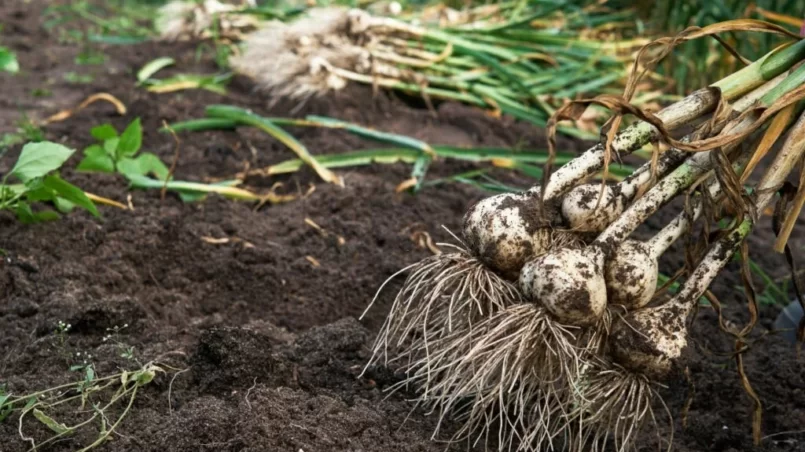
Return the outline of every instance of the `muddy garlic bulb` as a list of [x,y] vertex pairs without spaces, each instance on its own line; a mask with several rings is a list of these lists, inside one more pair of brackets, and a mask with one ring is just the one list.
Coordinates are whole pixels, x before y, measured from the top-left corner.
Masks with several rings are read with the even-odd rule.
[[646,305],[652,298],[656,290],[659,270],[657,261],[649,244],[636,240],[625,240],[617,249],[605,265],[605,277],[607,289],[608,303],[621,305],[630,310],[638,309]]
[[610,352],[619,364],[628,369],[648,376],[661,377],[670,371],[675,360],[680,357],[687,343],[687,329],[685,322],[688,310],[672,301],[667,304],[654,308],[646,308],[627,314],[623,320],[617,324],[609,340]]
[[576,187],[565,195],[561,205],[561,213],[570,230],[581,232],[601,232],[618,217],[625,210],[625,199],[621,194],[618,186],[605,186],[601,196],[601,184],[586,184]]
[[489,267],[508,277],[516,277],[526,261],[549,250],[552,240],[552,230],[543,224],[537,196],[538,190],[533,190],[525,193],[501,194],[483,199],[470,208],[464,219],[463,233],[472,251]]
[[565,248],[554,250],[527,263],[521,271],[519,283],[523,295],[527,298],[540,303],[559,320],[564,323],[581,326],[594,324],[603,314],[607,307],[606,286],[602,271],[602,253],[588,248],[582,249]]

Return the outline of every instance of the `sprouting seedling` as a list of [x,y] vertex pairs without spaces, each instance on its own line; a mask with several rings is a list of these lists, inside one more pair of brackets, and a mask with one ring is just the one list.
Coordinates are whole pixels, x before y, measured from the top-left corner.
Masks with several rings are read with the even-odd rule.
[[68,334],[72,327],[72,325],[61,320],[59,320],[54,331],[54,335],[56,339],[56,343],[55,345],[59,353],[68,363],[70,359],[70,354],[67,348],[67,338]]
[[[60,215],[54,210],[34,210],[31,206],[38,202],[49,202],[54,204],[59,211],[68,212],[76,206],[81,207],[97,217],[99,214],[95,206],[83,191],[60,177],[56,172],[75,151],[59,144],[50,142],[25,144],[15,165],[0,183],[0,210],[9,210],[14,212],[22,223],[33,223],[57,219]],[[12,179],[16,179],[18,183],[8,183]]]
[[31,142],[38,142],[45,141],[44,131],[29,118],[24,113],[17,122],[17,129],[15,132],[5,133],[0,137],[0,157],[7,151],[9,147],[14,145]]
[[127,323],[121,326],[116,325],[106,329],[106,335],[102,338],[103,342],[109,342],[113,343],[118,347],[121,357],[125,359],[137,362],[139,364],[135,355],[135,347],[123,342],[120,337],[121,333],[130,326]]
[[140,120],[138,117],[128,125],[121,135],[111,124],[105,124],[92,128],[90,133],[99,142],[88,147],[83,151],[84,157],[77,167],[78,171],[113,173],[117,172],[127,177],[152,174],[162,180],[168,177],[169,169],[155,154],[147,152],[140,152],[142,144],[142,129]]

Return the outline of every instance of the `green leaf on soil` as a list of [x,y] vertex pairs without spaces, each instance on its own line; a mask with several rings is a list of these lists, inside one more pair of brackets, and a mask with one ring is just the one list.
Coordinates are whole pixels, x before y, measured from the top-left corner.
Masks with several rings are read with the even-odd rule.
[[120,137],[115,137],[108,139],[103,142],[103,148],[108,155],[112,156],[113,159],[117,159],[118,155],[118,150],[120,142]]
[[61,167],[64,163],[75,151],[60,144],[49,142],[27,143],[23,148],[19,158],[10,172],[22,181],[27,182],[32,179],[43,176]]
[[418,157],[412,169],[411,177],[416,180],[416,185],[412,188],[415,193],[419,191],[422,187],[422,183],[424,182],[426,173],[430,166],[433,160],[432,154],[421,153]]
[[0,422],[3,422],[13,411],[13,403],[8,401],[11,397],[10,394],[0,394]]
[[235,121],[227,119],[215,118],[202,118],[170,124],[167,128],[164,127],[159,130],[162,132],[167,132],[172,129],[174,132],[189,131],[223,130],[228,130],[235,129],[238,123]]
[[17,59],[16,54],[6,47],[0,46],[0,72],[8,72],[14,74],[19,71],[19,64]]
[[258,201],[262,199],[259,195],[235,186],[241,183],[238,180],[224,181],[213,184],[207,184],[194,182],[178,181],[168,181],[166,185],[164,181],[142,176],[130,176],[129,179],[132,188],[147,189],[161,189],[166,186],[168,190],[178,192],[180,196],[184,194],[191,195],[205,196],[210,193],[217,193],[229,198],[248,201]]
[[43,180],[44,186],[52,190],[62,198],[87,210],[95,217],[100,217],[99,212],[94,204],[86,195],[84,191],[64,180],[57,175],[49,175]]
[[75,204],[63,198],[57,196],[52,201],[57,210],[61,213],[66,214],[71,212],[75,208]]
[[158,93],[164,93],[173,92],[191,89],[204,89],[222,95],[226,94],[226,85],[231,77],[230,75],[221,75],[215,76],[191,74],[181,74],[162,80],[149,79],[144,83],[148,86],[147,91]]
[[104,141],[118,136],[117,132],[113,126],[109,124],[104,124],[91,128],[91,136],[100,141]]
[[51,210],[47,210],[34,213],[31,208],[27,203],[21,202],[16,207],[15,212],[19,221],[24,224],[33,224],[41,222],[50,221],[58,219],[59,217],[58,213]]
[[152,174],[161,180],[165,180],[169,175],[169,169],[154,153],[143,153],[134,158],[125,157],[118,162],[118,171],[126,177],[135,176],[145,176]]
[[137,75],[137,79],[139,83],[141,83],[147,80],[156,73],[160,70],[164,68],[174,64],[175,60],[169,57],[161,57],[151,61],[145,65],[138,71]]
[[[492,162],[501,163],[505,162],[539,164],[543,164],[547,161],[548,155],[546,151],[536,150],[517,150],[501,148],[462,148],[447,146],[432,146],[433,151],[437,157],[454,159],[473,162]],[[339,154],[328,154],[317,157],[319,163],[328,168],[338,168],[374,164],[415,163],[421,153],[415,149],[393,148],[384,148],[355,151]],[[299,170],[304,164],[300,159],[291,159],[268,167],[268,175],[293,173]],[[569,153],[557,153],[556,163],[560,165],[569,162],[574,156]]]
[[77,169],[79,171],[113,173],[115,170],[114,160],[104,148],[97,144],[90,146],[84,150],[84,159],[78,164]]
[[430,145],[423,141],[407,136],[383,132],[371,129],[343,121],[327,117],[317,116],[308,116],[306,120],[317,125],[331,127],[342,128],[361,137],[370,139],[395,145],[418,150],[429,153],[433,152]]
[[70,428],[63,424],[58,422],[40,410],[35,408],[33,412],[34,417],[54,432],[61,435],[72,433],[73,429]]
[[52,190],[44,186],[43,179],[39,178],[40,179],[35,179],[26,184],[25,199],[30,202],[46,202],[53,201],[56,196]]
[[343,182],[342,178],[330,171],[319,163],[316,157],[311,154],[305,146],[284,130],[274,124],[269,120],[247,110],[229,106],[217,105],[207,107],[206,111],[209,116],[238,121],[240,123],[253,126],[259,128],[290,148],[300,159],[313,168],[320,177],[328,182],[343,186]]
[[141,122],[139,118],[138,118],[129,124],[120,137],[120,141],[117,147],[118,151],[118,156],[122,157],[125,156],[132,156],[140,150],[142,143],[142,133]]

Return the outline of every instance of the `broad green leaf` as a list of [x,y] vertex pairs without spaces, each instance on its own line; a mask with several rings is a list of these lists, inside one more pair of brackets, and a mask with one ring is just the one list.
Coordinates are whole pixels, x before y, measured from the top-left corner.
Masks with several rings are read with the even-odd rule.
[[75,204],[61,197],[56,196],[53,200],[53,203],[58,211],[64,214],[70,213],[75,207]]
[[42,142],[38,143],[29,143],[24,146],[17,162],[10,172],[22,181],[26,182],[32,179],[43,176],[61,167],[64,163],[75,151],[60,144],[49,142]]
[[151,153],[144,153],[134,158],[123,158],[118,163],[118,171],[122,174],[128,177],[133,176],[145,176],[152,174],[161,180],[165,180],[169,174],[169,170],[161,160],[155,155]]
[[78,164],[77,169],[79,171],[113,173],[115,169],[114,161],[104,148],[99,145],[92,145],[84,150],[84,159]]
[[93,127],[91,130],[91,135],[96,139],[100,141],[104,141],[118,136],[117,132],[113,126],[109,124],[104,124],[99,126]]
[[118,147],[118,156],[122,157],[123,156],[131,157],[139,151],[142,141],[142,135],[141,122],[139,118],[130,123],[121,135]]
[[138,156],[141,167],[147,170],[146,174],[152,174],[162,181],[169,177],[170,172],[169,168],[161,161],[159,157],[152,153],[143,153]]
[[87,210],[94,216],[99,217],[99,212],[94,204],[86,195],[84,191],[64,180],[57,175],[50,175],[45,178],[43,182],[46,187],[52,189],[61,197]]
[[24,224],[31,224],[36,223],[36,218],[33,212],[28,204],[21,201],[15,208],[15,213],[19,221]]
[[72,429],[63,424],[58,422],[40,410],[35,408],[33,412],[34,417],[54,432],[61,435],[72,433]]
[[52,201],[56,198],[56,194],[54,193],[52,189],[45,187],[41,179],[37,179],[34,184],[29,184],[29,187],[25,194],[25,198],[31,203],[36,202],[47,202]]
[[13,74],[19,72],[19,64],[17,59],[16,54],[6,47],[0,46],[0,72],[8,72]]
[[22,194],[28,191],[28,188],[23,184],[13,184],[1,185],[0,183],[0,200],[4,200],[8,198],[12,198]]
[[157,72],[162,69],[175,63],[175,59],[168,57],[162,57],[151,61],[145,65],[138,71],[137,76],[137,80],[141,83],[147,80]]
[[104,141],[103,148],[107,154],[116,161],[119,155],[118,150],[120,148],[120,144],[121,138],[119,137],[114,137]]

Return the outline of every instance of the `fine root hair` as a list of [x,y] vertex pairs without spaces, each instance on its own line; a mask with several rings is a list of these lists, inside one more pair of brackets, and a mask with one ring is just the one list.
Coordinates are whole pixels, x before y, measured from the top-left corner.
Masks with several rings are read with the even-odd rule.
[[438,368],[442,366],[441,358],[449,354],[448,350],[437,348],[450,343],[452,338],[466,336],[476,323],[497,312],[520,301],[519,293],[515,286],[490,270],[464,247],[450,244],[439,244],[452,251],[428,257],[399,271],[388,279],[380,288],[372,304],[390,281],[401,273],[410,272],[396,296],[374,345],[371,365],[379,362],[411,369],[419,365],[429,368]]
[[441,354],[438,358],[439,368],[422,361],[416,363],[407,380],[426,388],[417,401],[439,412],[441,420],[451,414],[463,424],[452,440],[465,440],[472,443],[485,442],[494,437],[500,449],[531,451],[553,449],[558,438],[566,434],[567,420],[570,414],[570,382],[578,379],[585,366],[585,357],[590,352],[583,329],[560,324],[543,308],[531,303],[523,303],[510,306],[489,316],[461,335],[453,334],[439,339],[434,346]]
[[[651,425],[657,430],[657,421],[652,404],[657,401],[661,403],[670,419],[672,419],[670,412],[658,392],[659,384],[647,376],[631,372],[612,362],[596,359],[574,384],[572,403],[574,407],[569,419],[569,450],[579,452],[613,450],[620,452],[636,451],[635,441],[642,430]],[[668,439],[669,452],[672,439]],[[673,432],[673,420],[669,424]],[[658,441],[662,441],[658,433]]]

